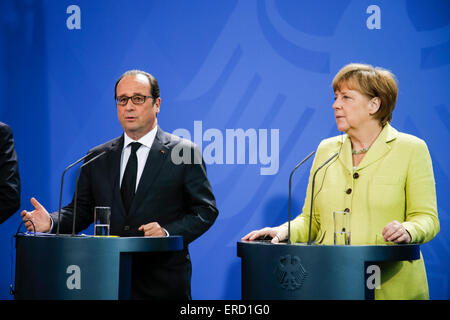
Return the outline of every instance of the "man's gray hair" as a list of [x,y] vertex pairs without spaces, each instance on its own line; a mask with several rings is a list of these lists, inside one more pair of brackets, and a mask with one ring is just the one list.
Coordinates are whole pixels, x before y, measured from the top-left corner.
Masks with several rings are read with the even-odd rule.
[[149,81],[150,87],[150,93],[153,98],[156,99],[160,97],[160,92],[159,85],[155,77],[152,75],[144,71],[138,70],[129,70],[122,74],[115,84],[114,94],[114,98],[117,98],[117,86],[120,81],[126,76],[132,76],[143,75],[147,77]]

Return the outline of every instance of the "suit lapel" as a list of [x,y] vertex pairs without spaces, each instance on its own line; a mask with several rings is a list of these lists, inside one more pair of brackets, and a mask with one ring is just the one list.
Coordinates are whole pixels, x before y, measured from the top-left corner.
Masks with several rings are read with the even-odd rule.
[[357,169],[362,169],[372,164],[377,161],[381,158],[385,156],[391,149],[390,145],[387,143],[393,140],[397,137],[398,132],[387,123],[381,132],[379,136],[370,148],[369,150],[362,160]]
[[352,172],[353,168],[353,163],[351,149],[351,142],[347,135],[346,135],[343,143],[341,149],[339,157],[338,157],[341,163],[348,172]]
[[114,195],[113,199],[120,199],[119,204],[120,210],[122,215],[126,215],[122,200],[120,189],[120,166],[122,153],[124,142],[124,137],[123,135],[117,139],[111,146],[110,151],[108,154],[108,169],[110,173],[110,185],[112,186],[112,190]]
[[147,197],[148,191],[151,187],[159,174],[161,170],[160,170],[166,158],[169,154],[169,149],[164,145],[168,143],[164,138],[164,132],[158,127],[156,136],[152,145],[150,149],[146,163],[141,177],[139,183],[135,196],[131,205],[129,215],[133,214],[145,198]]

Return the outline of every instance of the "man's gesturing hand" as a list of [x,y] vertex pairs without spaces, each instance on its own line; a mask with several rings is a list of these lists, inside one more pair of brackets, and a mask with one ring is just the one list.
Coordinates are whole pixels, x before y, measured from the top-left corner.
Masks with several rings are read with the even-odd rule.
[[51,219],[46,209],[33,197],[31,199],[31,203],[36,210],[30,211],[23,210],[21,213],[22,219],[25,223],[25,227],[26,227],[28,231],[45,232],[50,231],[51,225]]

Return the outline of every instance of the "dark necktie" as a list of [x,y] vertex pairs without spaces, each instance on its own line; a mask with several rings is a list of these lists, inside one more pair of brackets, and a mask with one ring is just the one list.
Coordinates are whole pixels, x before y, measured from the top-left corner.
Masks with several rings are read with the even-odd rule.
[[141,144],[137,142],[133,142],[131,145],[131,151],[122,180],[121,191],[122,199],[126,213],[128,214],[132,201],[134,197],[136,188],[137,172],[137,158],[136,151],[140,148]]

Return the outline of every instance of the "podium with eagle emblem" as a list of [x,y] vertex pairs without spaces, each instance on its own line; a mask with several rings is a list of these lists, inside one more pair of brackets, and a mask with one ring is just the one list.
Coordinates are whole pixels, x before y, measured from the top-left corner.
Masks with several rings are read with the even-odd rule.
[[273,244],[267,241],[237,242],[237,255],[241,258],[242,282],[242,300],[249,300],[370,300],[374,299],[374,291],[380,284],[380,269],[377,263],[391,261],[415,260],[420,258],[420,250],[419,245],[410,244],[404,245],[337,245]]

